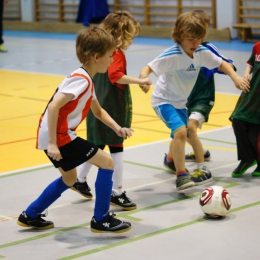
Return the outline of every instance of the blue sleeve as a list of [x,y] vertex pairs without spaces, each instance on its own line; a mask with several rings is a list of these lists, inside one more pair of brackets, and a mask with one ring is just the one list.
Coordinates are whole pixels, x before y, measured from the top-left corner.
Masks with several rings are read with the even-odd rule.
[[[217,56],[229,63],[233,65],[235,69],[236,72],[236,68],[233,61],[231,59],[227,59],[227,58],[220,54],[219,49],[218,51],[217,47],[210,43],[206,43],[204,46]],[[203,67],[203,71],[207,78],[209,78],[215,73],[224,74],[225,76],[225,73],[223,72],[218,71],[218,68],[217,68],[210,70],[207,69]]]

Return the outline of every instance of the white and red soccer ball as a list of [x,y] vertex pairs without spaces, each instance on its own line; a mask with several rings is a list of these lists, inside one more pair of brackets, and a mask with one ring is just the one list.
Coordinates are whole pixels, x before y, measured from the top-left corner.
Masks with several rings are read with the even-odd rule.
[[218,186],[211,186],[205,189],[204,189],[200,196],[200,198],[199,202],[202,210],[205,214],[205,215],[209,217],[214,218],[222,217],[226,215],[231,206],[231,199],[229,194],[227,190],[222,187]]

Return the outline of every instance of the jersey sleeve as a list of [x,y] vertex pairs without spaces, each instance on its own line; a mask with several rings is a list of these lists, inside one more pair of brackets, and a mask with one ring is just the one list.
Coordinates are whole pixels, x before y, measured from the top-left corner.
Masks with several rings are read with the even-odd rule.
[[115,83],[126,74],[126,63],[124,54],[121,52],[123,51],[117,50],[113,56],[113,61],[108,68],[108,76],[111,83],[113,84]]
[[202,66],[207,68],[208,69],[212,69],[217,68],[221,65],[222,61],[222,58],[221,58],[209,50],[205,50],[204,53],[203,57]]
[[253,47],[251,55],[248,61],[247,60],[247,65],[251,66],[249,67],[254,67],[255,58],[256,52],[257,54],[257,49],[260,49],[260,44],[258,43],[256,43]]
[[82,76],[78,75],[79,76],[74,76],[72,75],[71,77],[67,79],[66,83],[63,87],[61,91],[62,93],[73,94],[74,96],[73,100],[77,99],[79,95],[83,93],[88,87],[90,92],[90,79],[83,75]]
[[147,64],[152,70],[157,77],[158,77],[164,73],[170,70],[174,70],[174,56],[169,56],[165,55],[165,52],[159,56],[152,61]]
[[[237,70],[233,61],[234,60],[229,59],[222,55],[216,46],[210,43],[206,43],[205,45],[207,49],[208,49],[217,56],[229,63],[233,65],[234,67],[235,72]],[[219,73],[220,74],[226,74],[223,72],[221,72],[217,70],[215,72]]]

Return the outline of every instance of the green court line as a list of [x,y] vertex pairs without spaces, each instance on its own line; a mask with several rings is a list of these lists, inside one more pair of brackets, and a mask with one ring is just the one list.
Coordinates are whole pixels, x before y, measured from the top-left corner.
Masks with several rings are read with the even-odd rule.
[[[133,211],[119,214],[116,216],[136,221],[140,221],[143,219],[133,217],[129,215],[131,215],[141,212],[156,208],[174,203],[185,200],[191,198],[200,196],[201,192],[199,192],[184,197],[160,203],[146,207],[134,210]],[[80,228],[85,227],[90,225],[90,221],[79,225],[63,229],[56,231],[50,232],[32,237],[12,242],[5,244],[0,245],[0,249],[28,242],[59,234],[74,230]],[[229,186],[232,187],[240,185],[240,184],[232,182],[226,181],[221,181],[224,183],[229,183],[228,187]]]
[[28,170],[20,171],[14,173],[8,174],[1,176],[1,173],[0,175],[0,179],[4,178],[11,177],[18,175],[27,173],[36,171],[45,169],[50,168],[54,167],[52,166],[54,165],[47,165],[49,166],[45,166],[33,169]]
[[[69,260],[78,258],[84,256],[107,250],[113,248],[127,244],[135,242],[141,240],[158,235],[182,228],[196,224],[204,221],[208,219],[204,217],[196,220],[191,221],[187,222],[174,226],[157,231],[147,234],[133,238],[130,238],[126,240],[112,244],[113,245],[102,246],[102,247],[86,251],[76,254],[61,258],[57,260]],[[229,214],[238,211],[246,209],[252,207],[260,205],[260,201],[253,203],[239,207],[229,211]]]
[[224,141],[213,139],[207,138],[199,137],[199,139],[209,141],[223,143],[229,144],[236,145],[236,143]]
[[1,255],[0,254],[0,259],[5,258],[5,256]]

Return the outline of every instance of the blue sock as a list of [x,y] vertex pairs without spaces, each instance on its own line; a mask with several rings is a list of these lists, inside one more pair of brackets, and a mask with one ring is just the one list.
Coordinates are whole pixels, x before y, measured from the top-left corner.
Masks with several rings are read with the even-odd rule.
[[95,200],[94,216],[97,221],[101,221],[107,217],[108,212],[110,205],[113,181],[112,180],[113,170],[99,168],[97,178],[95,183],[96,201]]
[[63,192],[69,188],[64,182],[63,183],[62,177],[60,177],[47,186],[40,196],[33,202],[30,204],[26,210],[26,214],[31,218],[37,218],[39,214],[40,214],[46,209],[55,201],[60,197]]

